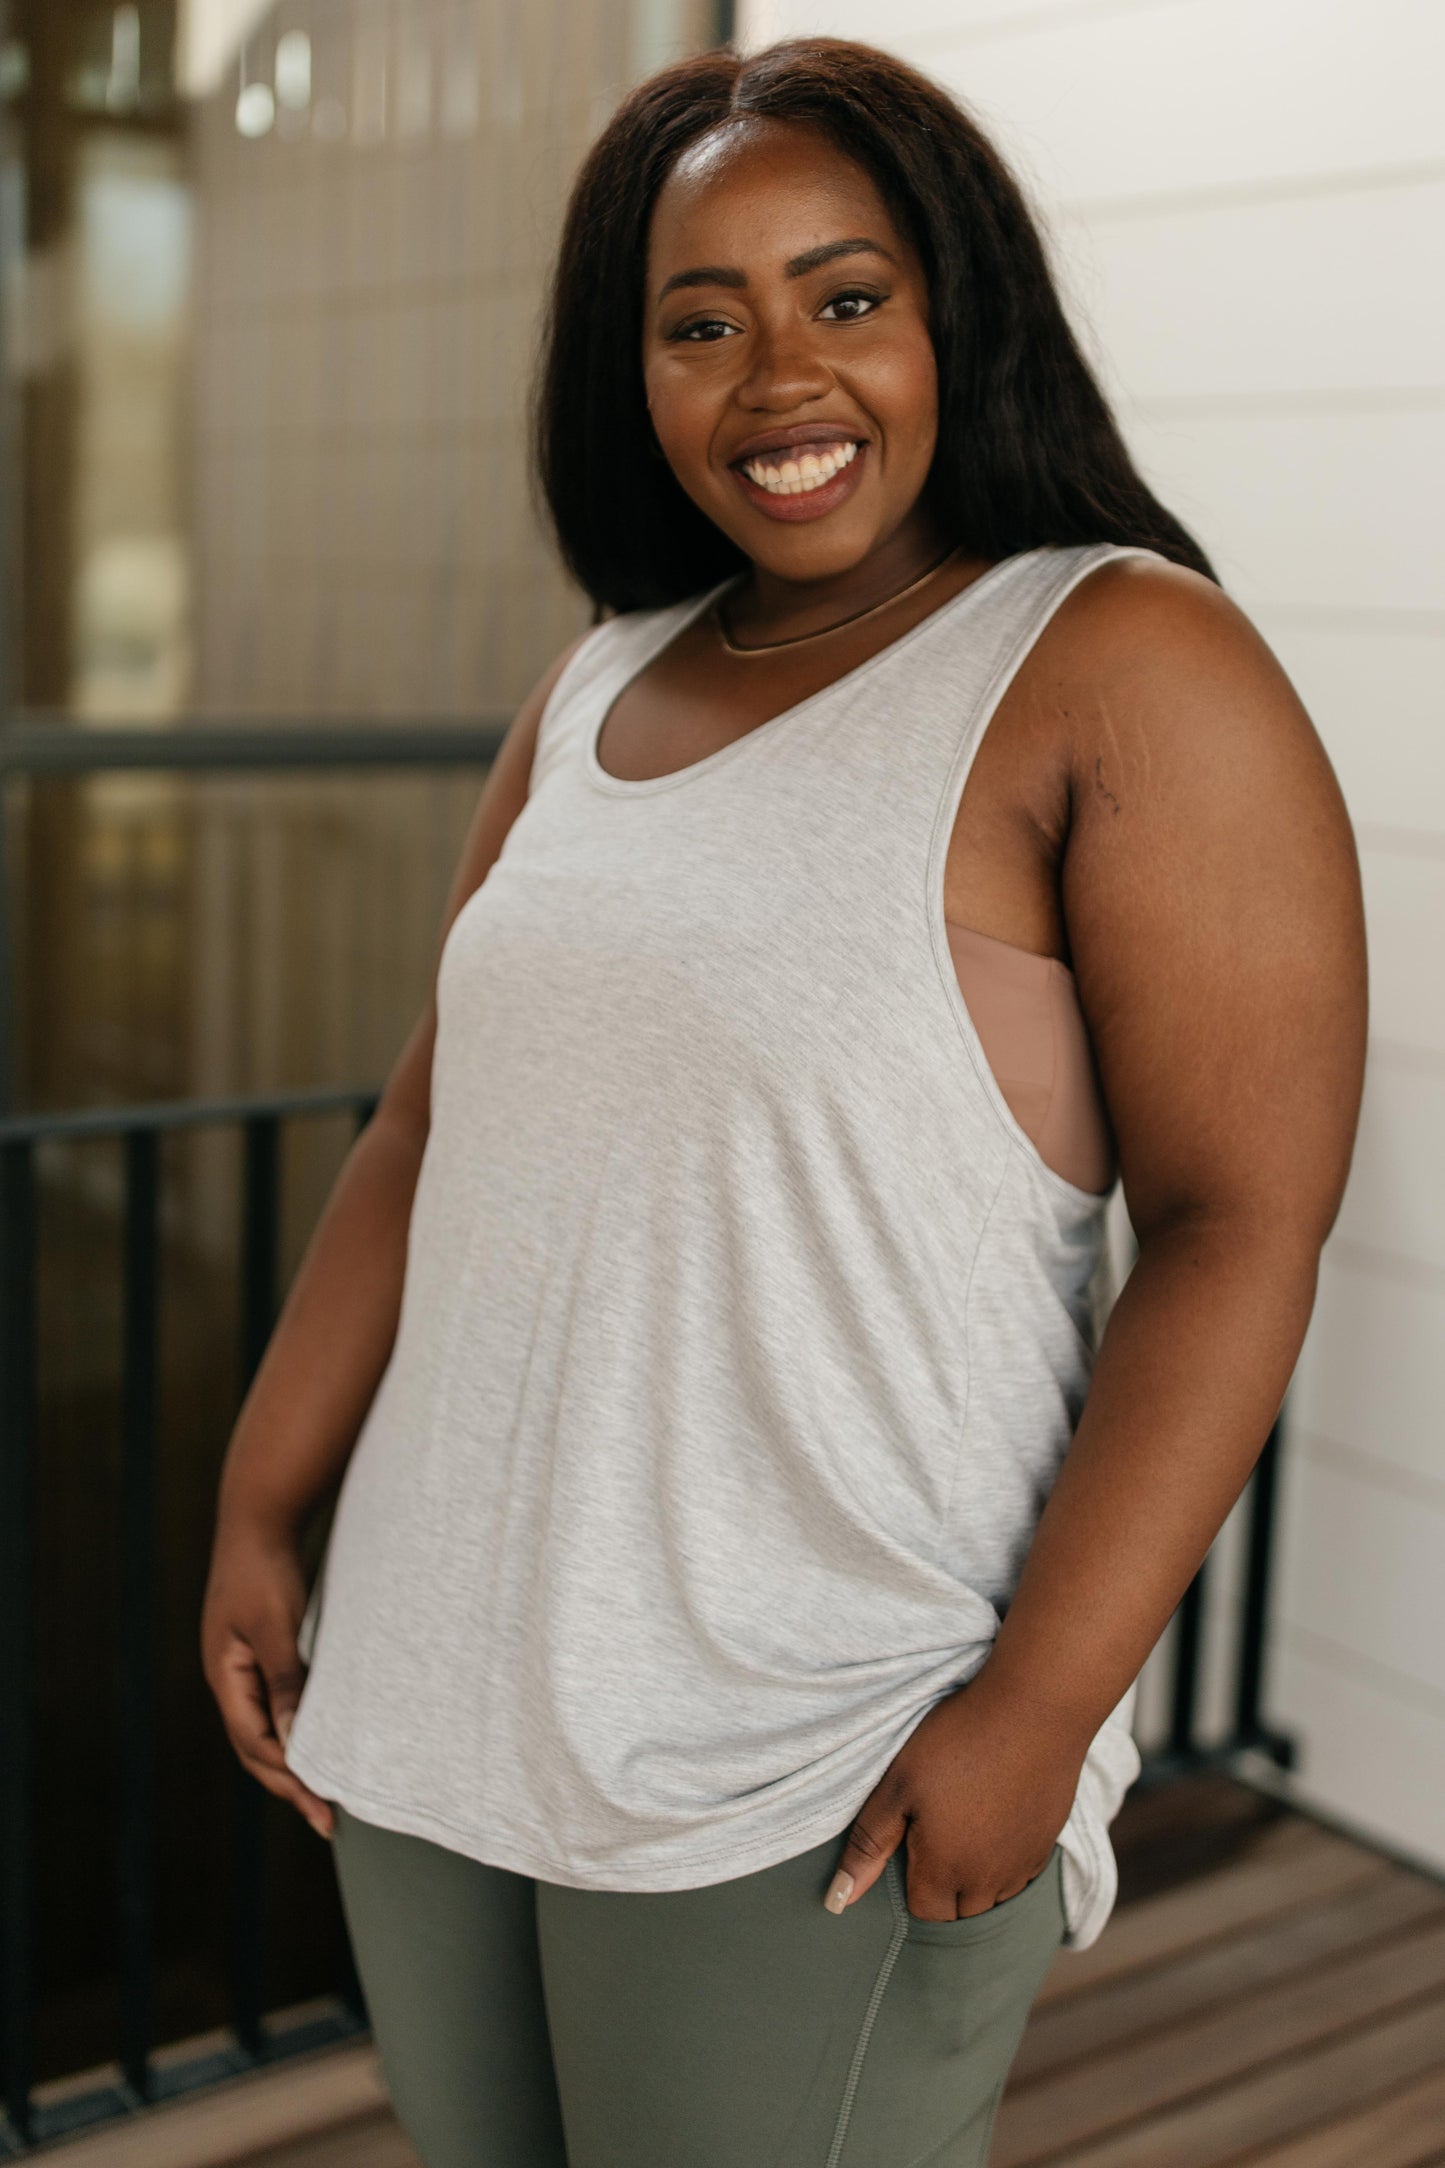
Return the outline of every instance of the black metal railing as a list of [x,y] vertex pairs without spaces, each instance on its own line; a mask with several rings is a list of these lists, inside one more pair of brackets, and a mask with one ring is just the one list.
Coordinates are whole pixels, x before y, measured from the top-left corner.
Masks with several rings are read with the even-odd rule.
[[142,771],[228,776],[246,772],[345,771],[486,766],[495,758],[508,719],[485,714],[457,722],[399,718],[383,722],[351,719],[194,717],[155,728],[86,727],[62,715],[44,717],[21,712],[0,719],[0,1116],[14,1109],[14,948],[10,920],[8,786],[23,781]]
[[[244,1139],[238,1368],[243,1393],[259,1364],[278,1312],[282,1124],[298,1118],[349,1113],[359,1134],[380,1096],[370,1087],[229,1101],[191,1102],[0,1120],[0,1692],[0,2087],[3,2091],[0,2152],[12,2155],[100,2120],[366,2028],[359,1988],[348,1966],[335,1984],[335,2012],[284,2030],[268,2024],[263,2006],[263,1790],[238,1768],[228,1968],[231,2048],[157,2071],[152,2020],[156,1898],[156,1772],[162,1745],[156,1713],[158,1351],[160,1331],[160,1149],[163,1137],[185,1128],[240,1125]],[[119,1140],[124,1150],[120,1396],[120,1614],[115,1623],[114,1684],[118,1741],[115,1915],[119,2027],[116,2079],[45,2110],[34,2107],[33,2017],[37,1954],[32,1902],[36,1779],[35,1512],[39,1435],[37,1380],[37,1154],[49,1142]]]
[[[0,729],[0,2157],[14,2157],[76,2130],[366,2028],[355,1970],[343,1962],[328,2011],[285,2024],[265,2011],[265,1791],[235,1764],[229,1934],[226,1955],[227,2043],[219,2049],[156,2061],[154,2029],[158,1754],[157,1665],[159,1357],[161,1294],[160,1144],[178,1129],[239,1126],[244,1139],[237,1358],[243,1396],[278,1315],[282,1123],[349,1112],[360,1130],[377,1104],[376,1087],[13,1116],[12,964],[5,788],[20,781],[138,770],[207,774],[486,768],[501,742],[506,718],[483,715],[461,721],[194,718],[163,728],[93,730],[63,717],[12,717]],[[37,1976],[34,1856],[37,1751],[36,1532],[39,1432],[38,1155],[53,1143],[105,1139],[123,1146],[118,1609],[112,1655],[118,1758],[114,1796],[115,2076],[36,2105]]]

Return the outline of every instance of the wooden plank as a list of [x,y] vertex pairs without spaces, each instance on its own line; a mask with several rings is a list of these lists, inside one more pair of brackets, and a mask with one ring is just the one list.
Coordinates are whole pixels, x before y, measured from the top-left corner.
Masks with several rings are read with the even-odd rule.
[[1268,1796],[1217,1770],[1182,1775],[1162,1784],[1140,1784],[1128,1794],[1109,1832],[1118,1864],[1120,1906],[1124,1906],[1215,1872],[1247,1854],[1266,1828],[1281,1821],[1298,1819],[1282,1801]]
[[251,2155],[233,2164],[231,2168],[422,2168],[422,2164],[390,2111],[331,2131]]
[[1161,2030],[1291,1975],[1445,1912],[1445,1890],[1428,1878],[1403,1867],[1390,1867],[1325,1903],[1295,1907],[1283,1916],[1182,1953],[1166,1965],[1130,1972],[1083,1995],[1062,1997],[1033,2015],[1010,2074],[1010,2089],[1038,2080],[1069,2062],[1109,2051],[1135,2036]]
[[153,2106],[67,2142],[45,2148],[44,2159],[60,2168],[231,2168],[239,2161],[252,2160],[269,2147],[354,2123],[390,2106],[375,2050],[369,2042],[324,2050],[215,2085],[203,2093]]
[[1271,2061],[1307,2050],[1328,2037],[1340,2039],[1411,2000],[1445,1990],[1445,1917],[1389,1941],[1232,2002],[1193,2021],[1128,2044],[1111,2055],[1088,2059],[1027,2087],[1001,2106],[996,2168],[1042,2157],[1050,2147],[1078,2146],[1147,2115],[1156,2115],[1206,2089],[1226,2085]]
[[1117,1910],[1097,1942],[1084,1951],[1060,1951],[1034,2005],[1041,2008],[1060,1995],[1079,1993],[1141,1965],[1161,1963],[1212,1936],[1252,1926],[1302,1904],[1322,1902],[1385,1872],[1385,1862],[1367,1848],[1307,1821],[1282,1823],[1264,1831],[1243,1860],[1187,1885]]
[[1375,2168],[1428,2168],[1428,2163],[1440,2157],[1439,2142],[1445,2131],[1445,2067],[1444,2063],[1421,2081],[1308,2134],[1250,2157],[1250,2168]]
[[[1416,2082],[1439,2065],[1445,2050],[1445,1997],[1432,1997],[1373,2025],[1359,2027],[1177,2109],[1113,2131],[1101,2139],[1071,2148],[1057,2132],[1025,2149],[1002,2115],[989,2168],[1122,2168],[1214,2168],[1243,2159],[1256,2168],[1261,2147],[1273,2140],[1296,2137],[1365,2099]],[[1376,2168],[1373,2155],[1352,2156],[1351,2168]],[[1314,2155],[1302,2155],[1315,2168]]]

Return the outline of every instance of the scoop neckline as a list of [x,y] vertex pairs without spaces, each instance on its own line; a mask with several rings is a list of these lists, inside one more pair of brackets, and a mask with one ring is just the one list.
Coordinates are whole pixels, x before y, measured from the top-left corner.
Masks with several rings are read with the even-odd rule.
[[696,761],[659,776],[634,779],[615,777],[602,766],[597,750],[606,721],[622,695],[676,637],[680,637],[726,589],[745,575],[735,572],[700,595],[677,616],[671,611],[658,639],[649,643],[641,659],[611,688],[598,716],[588,725],[583,742],[585,773],[593,786],[615,796],[644,796],[674,788],[714,771],[760,738],[769,737],[837,692],[853,684],[909,646],[968,599],[1022,562],[1053,546],[1046,544],[1005,556],[895,638],[821,688]]

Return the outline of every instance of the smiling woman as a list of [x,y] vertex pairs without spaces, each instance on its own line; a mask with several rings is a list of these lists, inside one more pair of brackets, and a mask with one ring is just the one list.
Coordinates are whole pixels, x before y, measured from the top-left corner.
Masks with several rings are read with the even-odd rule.
[[[814,127],[756,116],[701,138],[679,157],[659,192],[650,224],[646,283],[657,299],[645,311],[643,378],[652,427],[671,471],[700,511],[752,561],[793,589],[826,579],[831,592],[817,601],[823,622],[836,624],[850,569],[868,560],[864,586],[876,592],[937,529],[921,497],[936,450],[937,385],[924,267],[869,176]],[[759,429],[760,410],[749,394],[764,375],[771,386],[764,406],[807,407],[806,418]],[[801,216],[838,235],[796,253],[785,253]],[[744,261],[715,262],[712,248],[725,237]],[[769,622],[778,610],[755,580],[753,595]]]
[[[236,1739],[271,1784],[327,1827],[388,2084],[427,2168],[979,2167],[1030,2004],[1058,1948],[1096,1940],[1117,1889],[1108,1825],[1139,1765],[1129,1725],[1134,1680],[1245,1481],[1285,1393],[1350,1159],[1363,1065],[1365,994],[1359,876],[1336,780],[1288,680],[1191,539],[1141,482],[1065,321],[1024,202],[993,148],[939,88],[872,48],[820,39],[678,63],[632,92],[583,164],[559,255],[537,405],[537,467],[563,556],[599,609],[507,733],[452,892],[432,1002],[386,1088],[379,1139],[300,1277],[230,1456],[209,1629]],[[1140,1254],[1096,1348],[1089,1297],[1117,1166]],[[347,1459],[322,1573],[299,1620],[292,1524],[335,1459]],[[275,1443],[286,1378],[332,1400],[289,1471]]]
[[[565,558],[586,589],[619,611],[674,602],[750,562],[757,522],[740,529],[721,476],[726,460],[789,442],[788,429],[838,423],[842,442],[884,448],[856,395],[887,387],[892,505],[924,486],[941,531],[989,560],[1041,542],[1136,542],[1205,574],[1211,569],[1197,544],[1143,484],[1066,320],[1036,228],[1012,174],[977,125],[939,88],[889,56],[844,40],[786,42],[741,60],[713,52],[681,63],[638,86],[599,140],[577,180],[561,245],[535,410],[539,466]],[[812,404],[807,378],[837,358],[844,373],[826,414],[785,411],[709,443],[700,462],[693,393],[713,402],[781,336],[802,373],[798,404]],[[788,184],[786,234],[764,198],[745,203],[749,180],[769,172]],[[848,549],[832,523],[807,548],[840,565]],[[674,434],[677,399],[693,410],[683,435]],[[721,221],[719,191],[732,191],[732,209]],[[717,486],[698,494],[710,459]]]
[[[923,281],[917,261],[876,200],[869,208],[893,240],[892,248],[862,235],[823,243],[784,260],[777,278],[779,313],[816,325],[870,324],[870,336],[846,359],[898,399],[907,392],[909,355],[925,381],[915,385],[915,414],[931,414],[935,401],[932,349],[927,336]],[[747,499],[768,517],[790,524],[820,518],[848,501],[868,474],[869,427],[859,414],[835,414],[758,432],[719,452]],[[670,444],[669,422],[696,399],[695,378],[665,367],[669,348],[734,342],[768,314],[767,272],[749,274],[741,267],[707,266],[665,273],[659,284],[655,335],[644,364],[649,410],[668,461],[704,511],[709,507],[686,479],[686,440],[680,427]],[[695,225],[698,192],[716,206],[715,160],[699,145],[677,162],[654,210],[650,253],[654,279]],[[765,161],[803,157],[816,172],[820,144],[791,129],[768,131],[765,125],[744,137],[733,134],[731,150],[761,152]],[[730,289],[735,297],[732,315],[682,316],[665,308],[669,295],[709,287]],[[893,269],[891,282],[837,287],[847,261],[863,257]],[[862,172],[852,172],[834,156],[843,201],[829,210],[846,215],[848,194],[872,194]],[[707,378],[715,397],[731,380],[727,366],[713,364]],[[828,536],[847,549],[837,521]],[[882,343],[876,336],[878,316],[885,310]],[[913,309],[899,290],[912,286]],[[748,186],[747,159],[737,183]],[[739,410],[726,393],[730,414]]]

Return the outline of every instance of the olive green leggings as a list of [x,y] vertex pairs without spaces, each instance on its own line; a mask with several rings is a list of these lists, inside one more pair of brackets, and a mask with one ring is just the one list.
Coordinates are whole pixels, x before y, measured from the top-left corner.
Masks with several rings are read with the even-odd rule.
[[983,2168],[1001,2091],[1033,2001],[1064,1934],[1059,1854],[1022,1892],[982,1915],[941,1923],[914,1918],[905,1905],[906,1856],[900,1852],[865,1896],[836,1916],[821,1903],[842,1848],[842,1834],[780,1865],[705,1887],[658,1894],[563,1887],[480,1863],[425,1839],[384,1830],[337,1806],[333,1845],[343,1905],[384,2074],[399,2118],[426,2168]]

